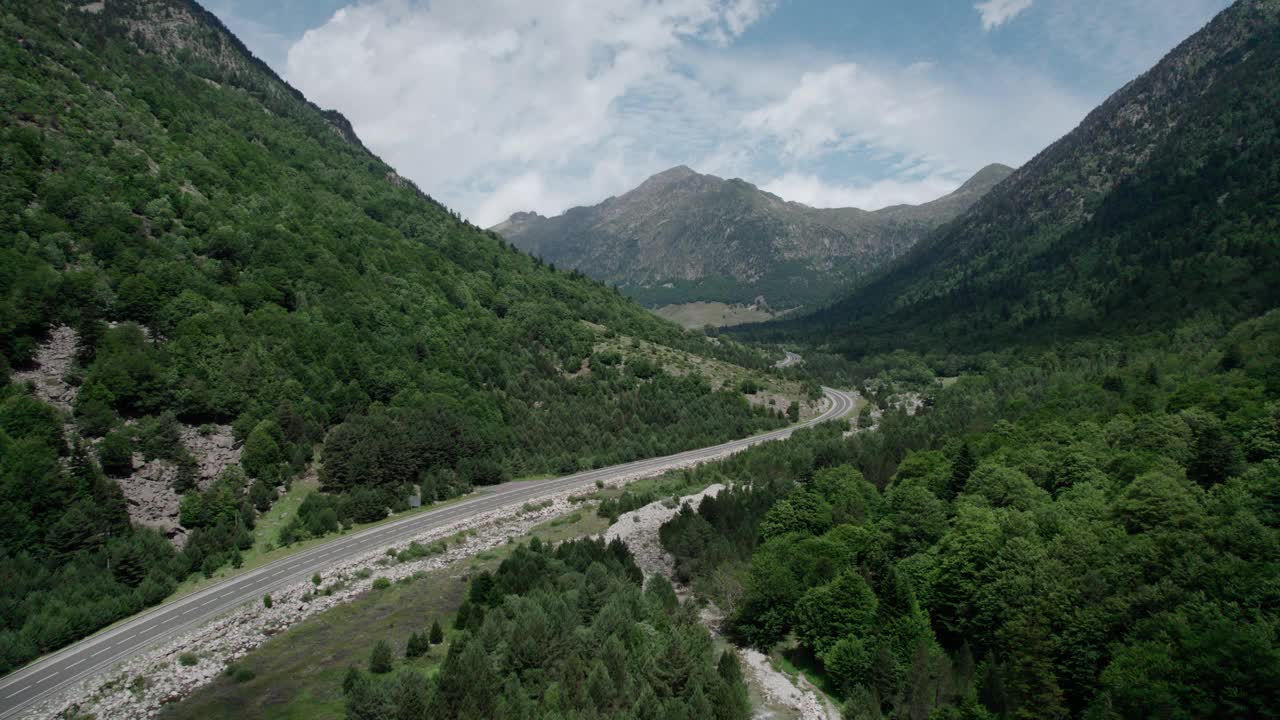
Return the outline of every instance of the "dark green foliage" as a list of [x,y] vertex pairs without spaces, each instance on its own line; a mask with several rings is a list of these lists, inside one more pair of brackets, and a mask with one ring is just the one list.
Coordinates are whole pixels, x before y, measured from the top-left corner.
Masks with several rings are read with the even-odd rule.
[[383,674],[388,673],[392,670],[393,660],[392,650],[390,644],[384,640],[379,640],[374,646],[370,653],[369,666],[370,672],[377,674]]
[[482,573],[471,581],[465,630],[453,637],[440,671],[431,679],[405,671],[383,680],[352,670],[343,685],[348,717],[552,718],[557,717],[666,717],[741,720],[750,716],[746,690],[732,653],[716,654],[710,636],[689,609],[680,606],[669,583],[652,583],[642,591],[639,570],[624,545],[585,539],[556,546],[519,546],[494,574]]
[[[625,461],[696,447],[780,426],[781,420],[695,378],[672,378],[656,367],[569,378],[603,333],[612,332],[764,369],[766,357],[730,341],[715,343],[657,319],[599,283],[552,270],[449,212],[364,149],[340,114],[321,112],[257,61],[210,14],[188,0],[118,0],[94,14],[60,3],[6,3],[0,11],[0,34],[15,39],[0,49],[0,377],[7,387],[10,367],[28,368],[55,327],[74,328],[79,340],[69,377],[80,385],[72,416],[80,433],[93,438],[109,475],[128,474],[134,453],[175,462],[188,544],[179,556],[123,522],[123,499],[100,478],[74,485],[58,467],[67,447],[56,412],[23,393],[7,389],[0,399],[0,430],[5,434],[0,550],[6,582],[0,627],[1,671],[162,599],[179,578],[242,561],[256,514],[269,508],[277,487],[302,470],[322,440],[327,494],[314,496],[278,538],[283,545],[403,510],[415,484],[428,502],[521,475]],[[179,442],[181,426],[228,423],[243,446],[244,477],[197,492],[194,462]],[[103,554],[120,543],[121,565]]]
[[[691,471],[697,478],[735,481],[730,488],[679,514],[659,531],[681,574],[730,613],[728,628],[738,641],[768,648],[791,636],[799,644],[792,657],[820,672],[854,717],[971,718],[1276,717],[1280,663],[1276,587],[1280,585],[1280,468],[1273,443],[1280,386],[1270,384],[1280,345],[1280,311],[1223,331],[1212,321],[1193,321],[1149,343],[1132,338],[1123,349],[1096,343],[1064,344],[1043,355],[1009,353],[982,361],[983,374],[935,391],[934,403],[915,418],[886,412],[878,432],[821,442],[822,428]],[[1237,346],[1239,359],[1226,370],[1211,350]],[[880,490],[839,464],[850,463]]]
[[443,629],[440,625],[438,620],[433,620],[429,634],[429,640],[430,644],[434,645],[442,643],[444,639]]
[[[125,418],[170,413],[184,423],[228,422],[244,442],[244,468],[251,478],[285,481],[327,434],[324,482],[333,491],[425,483],[432,499],[519,475],[557,470],[568,457],[599,465],[675,451],[775,427],[778,419],[704,383],[662,377],[660,368],[642,363],[624,373],[567,377],[589,355],[600,332],[583,321],[666,345],[764,368],[766,358],[726,340],[717,344],[659,320],[597,282],[551,270],[424,196],[340,129],[349,127],[339,115],[319,112],[240,48],[212,17],[180,0],[123,0],[97,16],[57,4],[25,3],[5,7],[0,28],[26,41],[0,53],[0,90],[8,100],[0,141],[5,170],[0,199],[5,241],[0,244],[0,355],[21,366],[50,328],[64,324],[80,329],[84,390],[75,410],[84,432],[98,436]],[[178,49],[170,36],[143,41],[126,30],[138,22],[160,24],[173,13],[196,17]]]
[[188,569],[186,558],[175,553],[171,545],[152,530],[131,527],[121,489],[104,475],[83,442],[76,440],[67,448],[53,410],[11,386],[0,387],[0,518],[0,577],[7,579],[0,588],[0,672],[6,671],[165,598]]
[[133,470],[133,444],[127,432],[123,431],[114,431],[107,434],[96,447],[99,460],[103,469],[108,475],[117,476],[126,476]]
[[408,639],[405,652],[405,657],[410,659],[421,657],[429,652],[431,644],[427,636],[416,632],[412,632]]

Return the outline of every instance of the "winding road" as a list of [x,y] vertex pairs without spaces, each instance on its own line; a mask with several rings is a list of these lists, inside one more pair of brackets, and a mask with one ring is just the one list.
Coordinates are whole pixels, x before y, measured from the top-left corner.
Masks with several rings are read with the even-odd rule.
[[16,717],[73,683],[99,673],[150,648],[201,625],[246,602],[256,602],[264,595],[302,581],[332,565],[378,548],[404,542],[423,533],[477,515],[505,508],[518,509],[522,504],[593,483],[653,474],[791,435],[794,431],[848,415],[855,407],[852,395],[830,388],[822,388],[831,405],[817,417],[786,428],[710,447],[578,473],[547,481],[519,481],[494,486],[472,498],[347,535],[230,578],[192,594],[159,605],[120,624],[42,658],[0,680],[0,718]]

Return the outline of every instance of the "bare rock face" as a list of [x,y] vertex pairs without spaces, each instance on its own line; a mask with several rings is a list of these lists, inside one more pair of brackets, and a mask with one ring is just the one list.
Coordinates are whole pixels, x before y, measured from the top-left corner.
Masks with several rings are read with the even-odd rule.
[[16,383],[33,383],[37,397],[65,412],[70,412],[78,389],[67,383],[64,378],[71,367],[77,346],[77,335],[71,327],[61,326],[52,331],[48,340],[39,347],[36,358],[37,367],[31,370],[13,372],[12,377]]
[[[174,491],[173,485],[178,473],[178,466],[171,461],[159,459],[145,462],[141,455],[134,454],[135,472],[118,481],[127,499],[129,515],[133,522],[155,528],[180,548],[186,543],[186,530],[180,526],[179,513],[180,495]],[[180,439],[197,463],[197,488],[206,490],[227,468],[240,462],[241,448],[236,442],[230,425],[208,425],[200,427],[182,426]]]
[[129,476],[118,481],[127,501],[130,518],[134,523],[155,528],[180,547],[185,542],[185,532],[181,531],[179,523],[179,496],[173,489],[173,483],[177,476],[176,464],[166,460],[143,461],[141,455],[135,454],[134,459],[136,470]]
[[202,490],[206,488],[231,465],[238,465],[241,459],[241,448],[236,442],[230,425],[205,425],[198,428],[184,425],[181,432],[181,441],[197,462],[197,484]]

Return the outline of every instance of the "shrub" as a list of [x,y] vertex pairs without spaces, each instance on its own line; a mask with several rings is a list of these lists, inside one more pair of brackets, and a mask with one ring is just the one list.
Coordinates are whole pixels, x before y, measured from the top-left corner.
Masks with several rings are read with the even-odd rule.
[[242,665],[232,663],[226,667],[225,674],[237,683],[243,683],[253,679],[257,676],[254,671]]
[[391,581],[385,577],[381,576],[376,578],[372,584],[372,588],[376,590],[383,590],[389,588],[391,585]]
[[263,596],[262,600],[264,607],[270,609],[273,605],[272,595],[268,594]]
[[190,652],[183,652],[178,657],[179,664],[184,667],[191,667],[198,664],[199,660],[198,656],[194,653]]

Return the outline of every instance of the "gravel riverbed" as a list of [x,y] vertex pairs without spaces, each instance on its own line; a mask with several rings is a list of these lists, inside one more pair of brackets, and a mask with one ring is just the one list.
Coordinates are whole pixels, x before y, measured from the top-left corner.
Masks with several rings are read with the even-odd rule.
[[[756,718],[798,718],[802,720],[839,720],[840,714],[821,693],[801,676],[794,680],[775,668],[768,657],[756,650],[729,645],[738,655],[745,672],[744,677],[757,695],[765,700],[764,704],[757,703],[752,715]],[[674,516],[686,502],[696,509],[704,497],[719,495],[725,486],[715,484],[698,493],[682,497],[672,508],[666,501],[658,501],[621,515],[604,535],[605,540],[621,539],[628,547],[646,578],[659,573],[672,581],[679,596],[684,600],[690,596],[689,588],[677,584],[673,577],[674,559],[660,546],[659,528]],[[723,615],[714,605],[708,605],[700,615],[713,636],[719,636]]]

